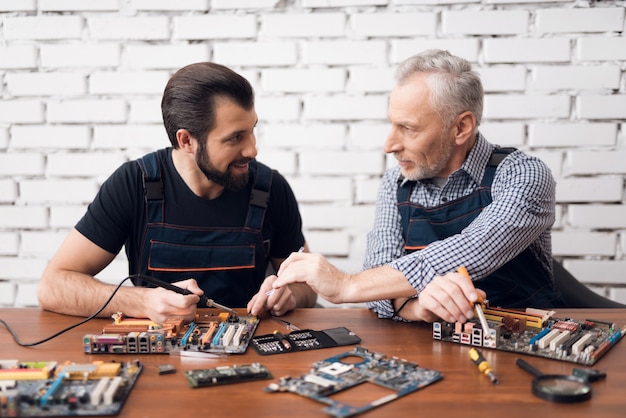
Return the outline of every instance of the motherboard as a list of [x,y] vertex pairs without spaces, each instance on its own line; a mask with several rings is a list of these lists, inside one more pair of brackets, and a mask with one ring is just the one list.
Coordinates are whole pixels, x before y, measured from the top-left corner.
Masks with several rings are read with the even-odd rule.
[[120,314],[114,316],[114,322],[103,329],[102,333],[84,335],[83,340],[84,352],[88,354],[167,354],[195,356],[227,354],[241,354],[245,352],[259,323],[259,319],[253,315],[240,316],[233,313],[224,312],[217,314],[198,314],[194,320],[186,325],[182,319],[176,318],[166,320],[164,324],[158,324],[146,319],[125,318]]
[[[265,390],[272,393],[283,392],[291,392],[317,401],[328,405],[324,410],[327,414],[340,418],[350,417],[358,415],[416,391],[442,379],[443,375],[437,371],[420,367],[415,363],[395,357],[390,358],[380,353],[370,352],[365,347],[357,346],[352,350],[314,363],[310,371],[299,378],[283,377],[276,383],[270,384]],[[356,406],[332,397],[337,394],[354,388],[365,383],[370,383],[385,389],[387,393],[379,398]],[[363,397],[357,397],[362,401]]]
[[505,351],[570,362],[590,366],[594,364],[626,334],[626,328],[618,328],[614,323],[593,319],[577,320],[569,318],[558,318],[555,311],[528,308],[524,310],[519,310],[485,307],[484,314],[489,328],[486,333],[477,317],[475,317],[464,323],[433,322],[433,338],[438,340]]
[[139,362],[97,362],[82,364],[69,363],[59,364],[54,361],[32,362],[20,362],[16,360],[0,360],[0,417],[51,417],[74,416],[111,416],[119,414],[137,379],[143,368]]

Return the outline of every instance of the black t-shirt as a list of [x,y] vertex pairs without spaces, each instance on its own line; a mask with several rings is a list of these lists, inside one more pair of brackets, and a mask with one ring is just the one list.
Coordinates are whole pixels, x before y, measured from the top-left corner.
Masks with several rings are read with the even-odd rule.
[[[109,252],[116,255],[125,244],[129,259],[133,260],[140,250],[141,240],[146,224],[146,211],[141,171],[136,161],[131,161],[123,164],[105,181],[85,214],[76,225],[77,230],[95,244]],[[161,165],[163,170],[162,177],[166,203],[164,217],[166,223],[185,226],[202,227],[242,227],[245,223],[253,182],[249,182],[248,187],[236,192],[226,190],[217,198],[209,200],[197,196],[189,188],[174,167],[171,148],[167,148],[162,154],[165,158]],[[302,231],[302,221],[294,194],[284,177],[274,169],[269,201],[262,230],[263,238],[270,241],[270,257],[284,258],[304,244],[304,237]]]

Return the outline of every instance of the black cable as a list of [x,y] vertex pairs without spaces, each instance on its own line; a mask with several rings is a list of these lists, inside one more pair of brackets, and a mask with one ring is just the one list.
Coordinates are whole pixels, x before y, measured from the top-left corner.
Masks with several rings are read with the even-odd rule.
[[118,291],[122,285],[125,281],[134,277],[135,276],[128,276],[119,283],[113,291],[109,298],[105,302],[97,311],[88,317],[79,322],[64,329],[48,337],[41,340],[30,343],[23,343],[19,338],[15,332],[4,320],[0,319],[0,324],[2,324],[12,336],[15,342],[19,345],[25,347],[29,347],[38,345],[46,342],[64,333],[85,323],[98,316],[106,307],[111,301],[114,296]]

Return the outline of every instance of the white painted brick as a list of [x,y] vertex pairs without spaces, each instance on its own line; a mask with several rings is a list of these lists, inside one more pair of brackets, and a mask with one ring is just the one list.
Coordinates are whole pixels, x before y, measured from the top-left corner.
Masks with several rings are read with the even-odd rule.
[[43,174],[44,162],[44,155],[39,153],[0,153],[0,175],[30,176],[34,176]]
[[343,256],[348,255],[350,246],[350,241],[348,233],[338,232],[314,231],[306,231],[306,237],[307,243],[313,248],[317,248],[323,251],[323,255],[334,256]]
[[21,240],[20,247],[20,255],[30,257],[51,258],[56,252],[65,238],[67,234],[66,232],[50,232],[28,231],[22,231],[20,235]]
[[390,124],[386,123],[359,122],[350,124],[348,140],[348,150],[375,151],[384,153],[383,149],[384,143],[390,131]]
[[15,299],[15,307],[34,307],[38,306],[38,300],[36,295],[37,289],[37,283],[19,283],[17,287],[17,291]]
[[11,129],[11,148],[16,149],[31,149],[35,150],[48,149],[84,149],[88,147],[91,134],[89,127],[77,125],[14,125]]
[[573,9],[565,8],[539,9],[536,11],[535,30],[539,33],[556,33],[579,32],[605,32],[610,31],[621,32],[624,27],[624,7],[598,7],[596,8],[577,8]]
[[8,128],[2,127],[0,125],[0,148],[4,149],[8,147],[9,141],[9,133]]
[[300,117],[302,104],[299,98],[294,96],[285,97],[257,97],[255,101],[255,106],[259,119],[263,121],[292,121],[296,120]]
[[82,203],[87,203],[92,201],[98,189],[97,181],[91,180],[70,179],[64,180],[23,180],[19,182],[21,199],[28,203],[43,202]]
[[345,143],[346,131],[346,127],[341,124],[313,124],[309,125],[293,124],[269,124],[262,127],[264,133],[258,136],[262,144],[263,148],[295,149],[304,151],[320,149],[325,150],[335,150],[343,148]]
[[272,168],[277,170],[284,175],[291,175],[295,174],[297,170],[296,157],[295,152],[275,150],[269,150],[261,148],[258,152],[257,159]]
[[398,13],[361,13],[350,15],[351,34],[361,38],[395,36],[401,37],[425,35],[435,35],[437,23],[437,14],[433,12],[414,13],[410,12]]
[[626,119],[626,95],[613,95],[609,96],[589,95],[581,95],[576,98],[576,104],[577,116],[582,119]]
[[394,69],[390,68],[365,68],[359,67],[350,69],[346,90],[348,93],[359,92],[375,92],[386,93],[390,92],[394,84]]
[[35,259],[26,258],[4,257],[0,257],[0,266],[2,266],[2,277],[8,279],[20,279],[18,280],[27,279],[36,279],[38,280],[41,274],[48,263],[46,260],[34,258]]
[[69,12],[76,11],[117,11],[120,6],[120,0],[91,0],[87,2],[80,0],[39,0],[40,6],[39,5],[41,11],[65,11]]
[[144,125],[137,125],[125,124],[123,125],[96,125],[93,129],[93,147],[96,149],[123,149],[136,147],[143,148],[158,148],[168,146],[169,142],[164,128],[162,124]]
[[529,142],[531,146],[552,147],[595,146],[611,146],[616,143],[617,131],[618,125],[613,123],[531,123],[529,126]]
[[609,297],[610,299],[623,304],[626,304],[626,288],[621,287],[619,288],[613,288],[609,290]]
[[285,92],[289,93],[300,92],[340,92],[344,90],[346,79],[346,70],[338,68],[312,69],[266,69],[261,72],[261,87],[264,91],[273,92]]
[[617,66],[604,66],[536,66],[532,69],[529,86],[531,89],[544,90],[577,89],[618,89],[620,84],[621,69]]
[[446,35],[514,35],[527,33],[529,18],[529,12],[522,10],[473,11],[467,10],[459,11],[445,10],[442,13],[442,32]]
[[50,101],[47,106],[47,121],[53,123],[74,123],[97,122],[125,122],[127,117],[126,103],[122,100],[89,100],[84,100]]
[[173,39],[195,40],[220,39],[231,39],[254,38],[257,34],[257,20],[255,15],[241,15],[215,14],[213,15],[191,16],[183,16],[173,17]]
[[316,205],[309,204],[300,206],[300,211],[304,220],[306,220],[306,228],[311,229],[341,229],[352,234],[357,233],[367,233],[371,228],[374,218],[374,207],[370,205],[351,206],[325,205],[326,204]]
[[380,178],[358,178],[355,182],[355,203],[360,204],[375,204],[378,192],[380,185]]
[[279,0],[211,0],[211,9],[217,10],[234,9],[271,9],[275,7],[279,2]]
[[582,204],[570,204],[568,207],[568,218],[571,225],[577,228],[610,229],[620,229],[626,228],[626,205],[622,204],[616,205]]
[[3,0],[0,4],[0,11],[5,12],[31,11],[37,11],[37,4],[36,0]]
[[295,65],[298,61],[298,56],[296,44],[292,42],[278,42],[215,42],[213,45],[213,53],[214,61],[229,66],[282,66]]
[[339,120],[386,119],[387,109],[387,98],[384,96],[368,96],[358,97],[339,96],[335,97],[308,97],[304,99],[304,118],[308,120]]
[[206,44],[174,44],[172,45],[129,45],[125,47],[122,60],[129,68],[136,69],[177,69],[191,63],[209,61],[209,50]]
[[112,43],[99,43],[97,44],[42,44],[40,47],[41,65],[45,68],[65,68],[84,67],[88,68],[107,67],[117,66],[120,62],[120,45]]
[[19,206],[15,205],[9,206],[4,206],[0,205],[0,228],[42,228],[46,227],[47,215],[46,209],[42,207],[30,206]]
[[524,145],[525,139],[525,127],[524,123],[518,122],[488,122],[486,123],[482,123],[479,129],[485,138],[492,143],[502,146],[507,146],[520,147]]
[[347,41],[340,40],[336,41],[313,41],[302,43],[302,63],[309,65],[321,64],[324,65],[338,65],[361,64],[373,65],[386,63],[387,48],[385,42],[376,40],[360,41]]
[[0,100],[0,123],[40,123],[44,121],[44,108],[42,102],[38,100]]
[[13,307],[14,305],[17,285],[3,281],[0,284],[0,307]]
[[344,35],[345,30],[346,16],[342,13],[322,13],[318,14],[304,13],[274,13],[260,15],[260,31],[259,36],[262,38],[281,38],[304,37],[340,37]]
[[3,19],[4,38],[8,40],[34,40],[38,39],[47,40],[76,39],[81,39],[84,23],[82,17],[76,16],[8,16]]
[[47,175],[57,177],[94,177],[107,175],[111,173],[126,160],[121,155],[112,153],[57,153],[48,155],[47,160]]
[[[302,6],[308,8],[326,8],[330,6],[336,7],[353,6],[361,6],[386,5],[389,3],[388,0],[302,0]],[[224,2],[230,2],[230,0],[218,0]]]
[[583,256],[613,256],[616,252],[617,236],[615,233],[593,232],[569,232],[552,231],[552,246],[554,255]]
[[128,122],[141,124],[146,123],[158,123],[162,124],[161,101],[160,99],[134,99],[129,101],[129,115]]
[[50,216],[49,220],[51,228],[64,228],[68,229],[74,226],[83,215],[87,209],[87,205],[75,205],[65,206],[67,205],[59,206],[54,205],[50,207]]
[[626,150],[596,151],[573,150],[567,152],[566,169],[566,173],[574,175],[607,174],[626,174]]
[[562,265],[580,281],[585,283],[606,284],[624,284],[623,274],[626,269],[626,261],[592,260],[568,260]]
[[92,73],[89,79],[89,92],[94,95],[105,94],[156,94],[161,95],[166,84],[170,77],[169,72],[159,71],[145,71],[121,72],[96,72]]
[[[178,0],[174,2],[170,0],[129,0],[128,3],[129,8],[134,10],[149,11],[181,11],[185,12],[190,11],[205,11],[209,9],[209,0]],[[214,0],[210,2],[215,4]],[[214,4],[212,8],[215,8]]]
[[623,61],[626,60],[626,37],[582,37],[577,40],[576,49],[576,56],[582,61],[594,61],[607,60],[605,61],[619,60]]
[[566,38],[490,38],[483,40],[484,58],[486,63],[515,63],[538,62],[569,62],[571,58],[570,40]]
[[0,255],[17,255],[18,253],[19,241],[19,237],[18,233],[14,232],[0,232]]
[[478,39],[465,37],[461,39],[403,39],[391,39],[391,48],[390,61],[393,63],[398,63],[411,56],[428,49],[438,49],[447,50],[451,53],[472,62],[477,62],[478,58],[480,44]]
[[324,175],[331,174],[343,175],[362,174],[381,174],[383,170],[384,157],[378,152],[365,151],[361,152],[354,151],[350,152],[320,151],[310,151],[305,154],[300,154],[300,168],[302,173],[311,174],[320,174]]
[[502,95],[486,94],[484,101],[484,118],[489,119],[499,119],[503,118],[512,119],[537,118],[565,118],[569,116],[570,112],[570,97],[565,95],[538,95],[534,96],[518,95]]
[[[128,275],[128,262],[124,259],[116,259],[101,271],[95,277],[104,282],[113,285],[117,285],[125,279]],[[128,280],[122,285],[128,286],[132,286],[132,282]]]
[[604,176],[592,178],[567,178],[557,179],[556,194],[556,202],[621,202],[623,193],[623,178],[615,176]]
[[14,96],[47,96],[58,95],[63,96],[80,95],[86,93],[86,77],[78,73],[14,73],[6,75],[7,91]]
[[28,69],[37,67],[37,48],[33,45],[0,45],[0,69]]
[[532,149],[525,151],[530,155],[540,159],[548,166],[552,173],[555,178],[557,178],[557,185],[560,180],[563,174],[563,161],[564,157],[562,152],[558,151],[549,151],[537,150]]
[[91,17],[87,19],[87,26],[91,39],[103,39],[107,40],[111,39],[132,40],[168,40],[170,33],[168,17],[156,16],[119,17],[115,16],[113,17]]
[[12,203],[16,200],[17,196],[17,188],[16,184],[13,179],[0,179],[0,202],[5,203]]
[[289,178],[289,182],[293,190],[297,200],[301,203],[322,202],[347,202],[351,201],[352,191],[352,184],[350,179],[346,177],[317,177],[311,178],[307,177]]
[[490,67],[474,68],[480,75],[484,90],[488,92],[523,91],[526,87],[526,77],[527,71],[525,67],[517,66],[509,66],[505,67]]

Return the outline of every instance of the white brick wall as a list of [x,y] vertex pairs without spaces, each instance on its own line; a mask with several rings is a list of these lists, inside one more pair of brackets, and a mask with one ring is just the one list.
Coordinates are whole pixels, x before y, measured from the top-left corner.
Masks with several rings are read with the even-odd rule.
[[[367,233],[373,221],[376,193],[383,170],[396,162],[381,151],[388,129],[386,118],[388,94],[397,62],[426,48],[444,48],[471,61],[481,75],[487,93],[482,130],[489,140],[500,145],[518,147],[546,161],[557,180],[557,218],[554,227],[553,251],[578,278],[600,294],[626,303],[626,122],[626,59],[625,10],[624,1],[474,0],[177,0],[4,0],[0,2],[0,306],[36,305],[34,291],[39,275],[69,229],[83,213],[101,183],[120,163],[169,144],[161,122],[160,97],[169,74],[188,63],[209,60],[228,65],[249,79],[257,92],[259,158],[283,173],[289,179],[301,207],[307,238],[312,250],[328,255],[340,268],[356,272],[361,266]],[[128,271],[123,255],[98,276],[109,283],[118,283]]]

